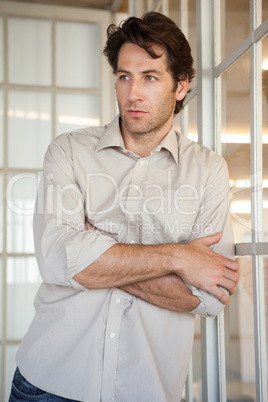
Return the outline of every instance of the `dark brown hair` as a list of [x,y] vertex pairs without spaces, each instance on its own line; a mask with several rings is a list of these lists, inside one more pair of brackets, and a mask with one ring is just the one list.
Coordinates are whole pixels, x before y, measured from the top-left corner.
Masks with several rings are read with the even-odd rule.
[[[191,49],[189,44],[183,33],[171,19],[160,13],[156,12],[148,12],[141,17],[143,18],[131,17],[124,21],[118,26],[111,24],[107,29],[107,41],[103,53],[107,58],[115,74],[117,70],[119,52],[122,45],[127,42],[132,43],[144,49],[153,58],[161,57],[153,51],[152,46],[157,44],[165,48],[167,53],[170,70],[177,88],[177,82],[188,78],[190,83],[194,76],[195,72],[193,68],[193,59],[191,53]],[[184,98],[176,103],[174,114],[178,113],[183,107]]]

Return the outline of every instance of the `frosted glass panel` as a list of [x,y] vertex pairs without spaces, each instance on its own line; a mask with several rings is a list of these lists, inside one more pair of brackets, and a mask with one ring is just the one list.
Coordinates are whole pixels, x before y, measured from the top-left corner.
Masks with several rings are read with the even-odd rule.
[[8,64],[9,80],[11,83],[15,83],[35,85],[51,85],[51,67],[52,63],[51,38],[51,24],[50,20],[16,17],[10,17],[8,20],[8,33],[9,53]]
[[56,22],[56,85],[67,87],[99,87],[100,56],[99,25],[92,23],[64,22]]
[[89,126],[96,126],[100,125],[99,110],[99,95],[72,94],[59,94],[57,97],[57,135],[67,131],[71,131],[78,128]]
[[4,182],[3,181],[3,174],[1,171],[0,176],[0,253],[4,252],[3,251],[3,233],[4,229],[3,224],[4,221],[3,216],[4,211],[3,200]]
[[[1,256],[0,261],[0,294],[3,295],[3,277],[4,279],[3,270],[3,260]],[[3,328],[3,310],[1,307],[0,312],[0,328]],[[2,339],[2,330],[0,333],[0,342]],[[1,384],[1,375],[0,377],[0,386]],[[0,343],[1,345],[1,341]],[[0,349],[1,351],[1,347]]]
[[34,314],[33,302],[38,288],[41,282],[41,279],[35,257],[17,257],[7,259],[7,335],[8,339],[18,339],[22,338],[28,329]]
[[[2,369],[2,365],[0,365],[0,389],[2,389],[2,376],[3,374]],[[0,343],[0,360],[2,363],[2,347]]]
[[52,137],[51,110],[51,95],[47,93],[30,91],[10,91],[8,112],[9,122],[9,138],[8,147],[9,164],[11,167],[34,168],[38,168],[42,167],[44,154]]
[[32,224],[35,201],[38,185],[38,174],[32,173],[21,173],[13,176],[9,179],[6,190],[7,214],[7,246],[8,252],[29,253],[33,253],[34,251],[32,227]]
[[3,150],[4,146],[3,139],[3,123],[4,125],[3,116],[3,91],[0,87],[0,167],[4,166],[3,165]]
[[225,12],[221,12],[222,24],[224,31],[224,40],[222,43],[222,59],[232,52],[240,43],[248,37],[250,30],[250,0],[237,1],[231,0],[225,0]]
[[[180,132],[192,141],[198,142],[197,125],[197,97],[194,97],[188,104],[184,106],[183,112],[181,112],[185,114],[186,121],[186,125],[184,128],[185,132],[182,132],[181,123],[181,113],[180,113],[174,117],[174,126],[177,131]],[[188,123],[187,120],[187,115],[188,117]],[[188,131],[187,133],[187,129],[188,127]]]
[[3,40],[4,42],[3,27],[3,18],[4,17],[0,16],[0,82],[3,82],[4,78],[4,55],[3,48],[4,50],[4,45]]
[[[250,179],[250,146],[249,142],[250,124],[250,54],[245,52],[222,76],[222,153],[228,165],[230,178],[231,196],[230,209],[234,234],[235,243],[251,242],[251,192],[249,183]],[[236,257],[240,265],[240,282],[236,293],[232,297],[231,306],[226,306],[224,314],[225,320],[226,366],[227,396],[229,400],[240,400],[255,401],[256,387],[256,381],[254,347],[254,326],[253,303],[252,266],[251,257]]]
[[8,402],[9,396],[11,389],[11,385],[14,374],[15,368],[16,368],[15,361],[15,356],[18,349],[18,345],[9,345],[7,346],[6,347],[6,354],[5,375],[5,398],[4,402]]
[[263,22],[267,19],[265,18],[268,18],[268,2],[264,0],[262,2],[262,20]]
[[253,302],[252,269],[251,257],[246,256],[238,259],[240,265],[241,279],[236,293],[232,296],[231,305],[225,307],[224,313],[225,323],[225,346],[227,393],[228,401],[256,401],[256,382],[255,363],[254,340],[254,325]]
[[189,130],[188,134],[188,138],[192,141],[198,142],[197,123],[197,97],[195,97],[189,104],[188,114],[189,118],[188,127]]

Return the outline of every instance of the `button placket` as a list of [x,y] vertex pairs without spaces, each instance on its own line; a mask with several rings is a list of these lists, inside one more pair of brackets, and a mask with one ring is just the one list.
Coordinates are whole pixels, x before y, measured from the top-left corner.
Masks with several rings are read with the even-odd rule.
[[139,159],[136,163],[130,183],[125,207],[126,211],[127,229],[127,243],[132,244],[139,243],[139,236],[140,238],[139,230],[141,210],[143,202],[143,190],[144,182],[148,164],[148,159]]
[[118,289],[114,289],[112,292],[108,315],[106,330],[105,342],[104,351],[103,376],[102,401],[109,400],[114,393],[115,381],[116,377],[118,345],[119,341],[119,336],[121,321],[124,309],[124,302],[123,304],[124,294]]

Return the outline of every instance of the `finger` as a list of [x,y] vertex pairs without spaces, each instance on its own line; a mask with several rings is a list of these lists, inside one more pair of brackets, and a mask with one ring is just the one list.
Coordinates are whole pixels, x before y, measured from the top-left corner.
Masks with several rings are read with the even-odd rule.
[[231,259],[227,258],[224,257],[224,260],[222,260],[223,265],[227,268],[232,271],[234,271],[238,272],[240,267],[238,263],[235,261]]
[[219,288],[221,287],[216,286],[211,292],[213,295],[225,305],[229,305],[230,303],[230,299],[222,289]]
[[228,270],[225,270],[224,277],[225,278],[232,281],[233,282],[237,285],[239,281],[240,277],[239,273],[231,270],[230,269],[226,269]]
[[237,285],[237,282],[235,282],[231,280],[226,279],[221,281],[220,286],[227,290],[231,296],[232,295],[236,292]]

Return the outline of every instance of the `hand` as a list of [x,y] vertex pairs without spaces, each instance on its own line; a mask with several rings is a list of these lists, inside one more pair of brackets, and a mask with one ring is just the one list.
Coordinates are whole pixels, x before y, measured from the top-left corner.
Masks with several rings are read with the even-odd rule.
[[181,250],[178,258],[180,266],[179,269],[179,275],[189,284],[212,294],[225,304],[229,304],[229,298],[220,287],[227,289],[230,295],[234,294],[239,280],[239,265],[238,263],[215,252],[208,247],[216,243],[221,239],[222,235],[221,233],[216,233],[216,234],[197,239],[188,243],[179,245]]

